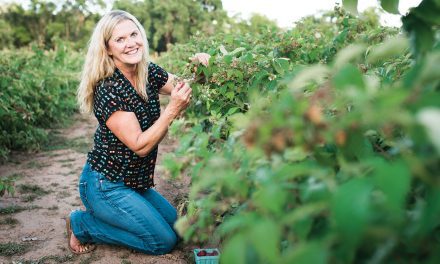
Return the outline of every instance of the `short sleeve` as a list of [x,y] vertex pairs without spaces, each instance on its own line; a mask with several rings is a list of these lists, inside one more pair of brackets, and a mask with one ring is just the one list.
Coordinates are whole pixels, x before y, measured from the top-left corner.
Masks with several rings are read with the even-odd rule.
[[164,69],[157,65],[151,62],[149,63],[148,72],[148,81],[154,88],[158,90],[164,86],[167,83],[168,79],[168,74]]
[[117,84],[113,82],[103,82],[102,84],[97,86],[95,93],[94,100],[94,109],[95,115],[99,121],[105,123],[114,112],[119,111],[130,111],[127,105],[121,97],[117,90]]

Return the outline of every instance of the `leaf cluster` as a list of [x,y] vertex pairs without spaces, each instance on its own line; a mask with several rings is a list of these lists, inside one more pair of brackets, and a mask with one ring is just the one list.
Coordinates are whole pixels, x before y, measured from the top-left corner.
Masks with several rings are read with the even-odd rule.
[[[440,119],[439,70],[436,62],[440,57],[439,49],[431,49],[422,57],[409,53],[410,41],[394,29],[378,28],[374,23],[353,17],[342,10],[338,9],[322,18],[306,18],[289,32],[268,31],[257,35],[223,35],[218,38],[198,39],[186,46],[178,45],[162,61],[166,62],[179,57],[177,65],[186,67],[182,74],[194,77],[195,104],[187,111],[187,118],[174,131],[184,131],[175,155],[175,174],[186,169],[192,175],[192,184],[186,214],[179,218],[176,227],[185,240],[196,242],[216,242],[222,244],[222,260],[226,263],[345,263],[371,262],[375,263],[436,262],[440,259],[439,252],[440,213],[439,200],[440,145],[438,139]],[[184,62],[192,51],[209,51],[212,56],[209,68]],[[167,163],[171,165],[172,154]]]

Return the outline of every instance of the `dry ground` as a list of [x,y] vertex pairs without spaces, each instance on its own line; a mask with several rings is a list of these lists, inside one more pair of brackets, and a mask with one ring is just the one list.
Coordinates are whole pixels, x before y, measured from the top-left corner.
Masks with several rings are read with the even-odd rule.
[[[77,256],[70,253],[67,248],[65,225],[64,219],[72,209],[84,208],[80,199],[77,186],[79,176],[86,159],[86,154],[91,145],[92,139],[96,126],[96,121],[91,118],[77,116],[73,126],[66,129],[55,130],[55,135],[51,140],[51,145],[43,151],[31,154],[17,153],[13,154],[11,161],[0,166],[0,177],[15,175],[17,179],[16,184],[16,192],[14,196],[6,195],[0,198],[0,240],[0,244],[12,243],[0,250],[0,263],[148,263],[157,263],[162,264],[191,262],[191,247],[179,244],[174,251],[169,254],[161,256],[151,256],[135,252],[121,247],[101,245],[91,254]],[[176,143],[166,138],[160,145],[158,163],[156,170],[156,188],[175,206],[187,191],[189,179],[179,180],[167,179],[161,164],[162,154],[173,150]],[[8,251],[13,252],[2,256],[1,251]]]

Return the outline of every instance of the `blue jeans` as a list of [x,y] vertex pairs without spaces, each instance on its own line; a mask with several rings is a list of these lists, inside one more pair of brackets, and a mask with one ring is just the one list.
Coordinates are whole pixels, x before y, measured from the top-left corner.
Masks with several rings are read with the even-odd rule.
[[73,211],[70,216],[73,233],[83,243],[89,243],[121,245],[145,253],[155,255],[165,254],[171,251],[177,242],[177,235],[173,229],[173,225],[177,217],[176,211],[168,201],[153,189],[140,192],[126,186],[121,182],[113,183],[107,180],[104,175],[91,169],[90,165],[86,163],[79,181],[79,190],[82,201],[87,211]]

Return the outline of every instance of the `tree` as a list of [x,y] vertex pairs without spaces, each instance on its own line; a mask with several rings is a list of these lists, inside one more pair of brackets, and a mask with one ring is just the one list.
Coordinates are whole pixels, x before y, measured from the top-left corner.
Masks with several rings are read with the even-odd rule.
[[209,35],[213,34],[220,29],[227,17],[220,0],[196,0],[198,1],[188,0],[177,1],[171,0],[151,0],[137,1],[132,0],[128,1],[116,1],[113,6],[113,9],[120,9],[129,12],[135,16],[145,28],[152,49],[160,52],[167,50],[167,46],[172,43],[187,41],[191,35],[203,32]]

